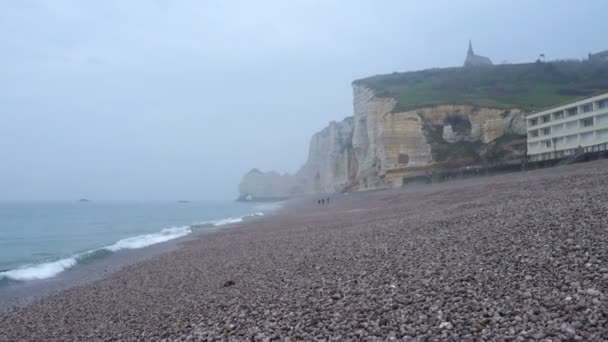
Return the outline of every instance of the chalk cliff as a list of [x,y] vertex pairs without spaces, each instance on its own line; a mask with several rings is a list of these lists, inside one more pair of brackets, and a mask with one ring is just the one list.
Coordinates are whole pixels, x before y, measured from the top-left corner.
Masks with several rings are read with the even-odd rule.
[[302,191],[296,188],[295,177],[288,174],[280,174],[273,171],[267,172],[263,172],[257,169],[253,169],[244,176],[239,185],[239,200],[246,201],[271,201],[284,199],[296,195]]
[[298,180],[299,190],[306,193],[330,193],[342,191],[350,186],[355,179],[357,168],[356,158],[352,147],[354,122],[353,117],[349,117],[340,122],[331,122],[329,126],[312,136],[309,149],[309,155],[306,162],[296,175],[296,179]]
[[299,194],[340,192],[401,186],[405,177],[423,174],[427,171],[494,161],[524,154],[526,126],[523,112],[518,109],[502,109],[463,104],[443,104],[413,108],[403,111],[395,111],[397,101],[391,97],[378,95],[366,85],[355,82],[353,86],[353,115],[340,122],[332,122],[323,130],[313,135],[310,144],[308,160],[295,175],[280,175],[276,173],[257,173],[252,171],[245,176],[239,188],[241,198],[262,198],[287,197]]

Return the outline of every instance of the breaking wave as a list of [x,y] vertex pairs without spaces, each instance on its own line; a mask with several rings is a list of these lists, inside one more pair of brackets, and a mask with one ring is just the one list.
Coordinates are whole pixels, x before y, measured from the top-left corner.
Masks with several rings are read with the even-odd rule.
[[18,281],[24,281],[44,279],[53,277],[65,270],[72,267],[77,264],[76,258],[72,257],[63,259],[55,261],[42,263],[21,268],[0,272],[0,280],[5,278]]
[[176,227],[163,229],[158,233],[148,234],[122,239],[111,245],[103,248],[113,252],[125,249],[137,249],[160,243],[168,241],[185,236],[192,232],[190,225],[183,227]]
[[[119,240],[113,244],[58,260],[51,261],[28,265],[13,269],[0,271],[0,281],[26,281],[39,280],[51,278],[56,276],[62,272],[71,268],[80,263],[85,263],[91,260],[122,250],[138,249],[180,238],[191,234],[194,227],[201,227],[201,225],[195,225],[193,226],[186,226],[166,228],[159,232],[135,236]],[[264,214],[260,212],[254,214],[241,217],[228,218],[209,221],[202,223],[202,226],[209,226],[218,227],[241,222],[248,218],[263,216]]]

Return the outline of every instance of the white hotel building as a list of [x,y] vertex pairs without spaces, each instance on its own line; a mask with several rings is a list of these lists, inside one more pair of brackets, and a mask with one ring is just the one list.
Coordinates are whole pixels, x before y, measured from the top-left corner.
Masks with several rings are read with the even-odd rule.
[[530,161],[536,161],[568,157],[576,153],[580,147],[586,152],[606,151],[608,147],[608,92],[594,96],[560,105],[547,108],[527,115],[527,154]]

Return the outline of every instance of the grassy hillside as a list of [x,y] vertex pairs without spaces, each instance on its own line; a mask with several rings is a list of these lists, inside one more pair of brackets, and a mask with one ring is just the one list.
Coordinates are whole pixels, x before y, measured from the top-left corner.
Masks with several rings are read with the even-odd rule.
[[594,63],[586,61],[559,61],[557,62],[541,62],[526,64],[510,64],[471,68],[453,68],[435,69],[376,76],[356,81],[373,89],[378,96],[389,96],[395,98],[398,102],[395,112],[422,106],[448,103],[469,104],[501,108],[519,108],[530,111],[608,90],[608,63]]

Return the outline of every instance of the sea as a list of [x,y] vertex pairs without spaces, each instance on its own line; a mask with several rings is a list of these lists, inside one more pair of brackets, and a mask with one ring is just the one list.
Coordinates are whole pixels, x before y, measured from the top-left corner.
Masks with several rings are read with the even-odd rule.
[[0,286],[17,282],[27,282],[55,277],[67,270],[123,250],[143,248],[186,236],[198,230],[216,230],[252,217],[261,216],[279,208],[280,204],[276,203],[265,204],[245,203],[230,201],[76,201],[72,202],[0,202]]

